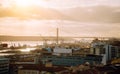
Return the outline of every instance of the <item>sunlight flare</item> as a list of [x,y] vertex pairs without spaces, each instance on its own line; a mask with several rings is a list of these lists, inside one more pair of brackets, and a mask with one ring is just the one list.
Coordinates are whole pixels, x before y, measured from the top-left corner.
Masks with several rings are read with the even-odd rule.
[[29,52],[33,50],[35,50],[35,48],[25,48],[27,49],[22,49],[19,51],[24,52]]

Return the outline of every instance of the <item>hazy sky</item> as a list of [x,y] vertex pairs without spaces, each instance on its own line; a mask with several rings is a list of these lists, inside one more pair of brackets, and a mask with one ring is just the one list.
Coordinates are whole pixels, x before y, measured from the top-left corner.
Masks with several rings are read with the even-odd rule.
[[[44,35],[54,35],[56,34],[55,29],[57,25],[59,27],[61,31],[60,30],[60,35],[67,36],[105,36],[120,37],[120,23],[118,22],[116,23],[104,22],[101,23],[97,22],[83,22],[71,20],[65,20],[61,21],[57,20],[50,19],[52,20],[43,20],[31,18],[27,19],[22,19],[22,20],[17,17],[9,16],[6,17],[7,14],[9,13],[8,8],[10,8],[15,5],[16,7],[16,9],[12,9],[13,11],[18,11],[17,12],[18,13],[22,13],[26,16],[27,15],[29,15],[29,13],[26,14],[26,10],[25,12],[23,11],[28,9],[21,9],[20,8],[20,7],[27,8],[25,7],[29,8],[29,7],[34,5],[35,6],[40,7],[60,9],[62,13],[62,14],[57,11],[53,10],[53,11],[58,13],[62,15],[64,14],[64,10],[61,9],[63,9],[79,7],[86,7],[97,6],[102,5],[110,7],[113,6],[113,8],[116,7],[118,7],[120,6],[120,0],[0,0],[0,5],[2,9],[1,11],[0,9],[0,14],[3,16],[2,17],[0,16],[0,35]],[[116,10],[116,12],[120,12],[120,9],[118,8]],[[48,12],[48,13],[49,14],[44,17],[49,16],[50,16],[49,13],[53,13],[52,12]],[[33,14],[30,16],[39,16]],[[115,15],[115,19],[118,19],[119,22],[119,20],[118,17],[116,17]],[[43,10],[41,9],[40,9],[41,13],[45,13],[41,11]],[[7,10],[4,15],[2,15],[5,12],[3,11]],[[38,13],[39,15],[39,12],[35,12]],[[16,10],[20,10],[19,9],[21,10],[19,11]],[[45,11],[44,8],[43,11]],[[119,13],[116,14],[119,15]],[[55,15],[54,12],[53,14]],[[58,15],[57,13],[56,15]],[[41,14],[40,16],[42,16]],[[114,18],[114,16],[111,17],[113,17]],[[90,17],[89,19],[91,19]],[[39,8],[38,9],[39,11]]]
[[[28,1],[30,3],[31,1],[33,5],[35,5],[47,7],[60,8],[71,7],[86,6],[102,5],[115,6],[119,6],[120,4],[120,0],[0,0],[0,4],[1,3],[5,6],[10,6],[8,5],[15,4],[17,2],[18,2],[24,5],[24,4],[28,4]],[[25,3],[22,3],[23,2]]]
[[120,0],[48,0],[51,4],[51,6],[64,7],[62,8],[67,7],[71,7],[84,6],[88,6],[101,5],[110,5],[115,6],[120,5]]

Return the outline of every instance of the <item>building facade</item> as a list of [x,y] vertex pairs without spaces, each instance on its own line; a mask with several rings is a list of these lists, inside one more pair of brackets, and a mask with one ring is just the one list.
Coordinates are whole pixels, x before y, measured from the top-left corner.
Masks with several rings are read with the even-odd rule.
[[1,57],[0,58],[0,74],[9,74],[9,59]]
[[93,54],[98,55],[102,55],[103,57],[103,62],[102,63],[104,64],[108,63],[106,62],[109,61],[118,57],[120,57],[120,46],[113,45],[109,43],[105,42],[101,42],[99,41],[97,42],[93,42],[91,45],[90,53]]

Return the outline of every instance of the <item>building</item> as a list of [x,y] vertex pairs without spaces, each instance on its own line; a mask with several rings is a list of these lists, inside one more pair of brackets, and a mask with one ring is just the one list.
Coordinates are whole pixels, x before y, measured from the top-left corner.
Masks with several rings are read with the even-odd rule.
[[8,48],[8,44],[4,43],[0,43],[0,50],[7,49]]
[[[45,65],[39,64],[11,64],[11,67],[15,67],[17,68],[17,73],[10,73],[12,74],[47,74],[48,72],[53,73],[63,71],[67,69],[63,67],[52,67],[54,66],[50,67],[46,67]],[[15,69],[16,68],[14,68],[14,69]],[[43,72],[44,72],[45,73],[43,73]]]
[[34,64],[19,64],[18,67],[18,74],[40,74],[40,67],[39,66],[41,65],[36,64],[38,65]]
[[[14,61],[11,61],[10,67],[9,74],[37,74],[36,71],[35,69],[35,71],[31,69],[29,69],[29,67],[31,68],[33,64],[34,65],[41,63],[39,61],[39,60],[38,56],[33,55],[29,54],[30,55],[26,54],[21,55],[16,56],[14,56],[18,58]],[[26,69],[25,69],[27,64],[28,68],[26,71]],[[29,64],[30,66],[28,66]],[[13,59],[12,58],[12,60],[13,60]],[[24,66],[25,66],[25,67],[24,68]]]
[[[58,72],[66,69],[63,67],[53,67],[51,63],[43,64],[42,63],[40,60],[40,59],[39,55],[36,55],[33,57],[31,55],[27,55],[27,57],[24,57],[25,58],[24,60],[23,58],[23,56],[26,56],[24,55],[20,55],[22,56],[22,58],[19,58],[19,59],[16,63],[16,61],[12,63],[10,63],[10,72],[9,70],[10,73],[8,74],[41,74],[41,72]],[[34,61],[31,61],[27,59],[28,57],[28,56],[32,58],[34,59],[32,60]],[[22,61],[21,59],[23,59]]]
[[72,56],[66,55],[68,56],[61,56],[63,55],[59,56],[51,55],[52,56],[49,55],[45,55],[47,56],[42,56],[41,59],[44,65],[45,64],[49,62],[52,63],[53,66],[77,66],[81,64],[85,64],[83,63],[88,62],[92,65],[97,64],[101,64],[102,58],[102,56],[96,55],[80,55],[82,56],[78,55],[80,56],[76,55]]
[[73,50],[71,49],[62,48],[58,47],[55,47],[53,50],[53,55],[65,55],[70,54],[68,55],[72,54]]
[[0,74],[8,74],[9,72],[9,59],[8,58],[0,57]]
[[110,42],[106,41],[102,41],[96,40],[98,41],[92,42],[90,52],[92,54],[98,55],[102,55],[103,56],[103,60],[102,63],[104,64],[108,63],[106,62],[109,61],[118,57],[120,57],[120,46],[111,44]]

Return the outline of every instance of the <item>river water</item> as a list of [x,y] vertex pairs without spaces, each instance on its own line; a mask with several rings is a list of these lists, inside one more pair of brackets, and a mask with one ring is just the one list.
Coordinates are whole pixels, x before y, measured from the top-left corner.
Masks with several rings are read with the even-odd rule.
[[[46,43],[49,44],[56,43],[56,41],[46,41],[48,42],[42,41],[1,41],[0,43],[7,43],[8,45],[8,47],[13,46],[21,46],[26,45],[30,46],[43,45]],[[76,41],[63,41],[66,43],[74,43]],[[59,42],[60,44],[60,41]]]

